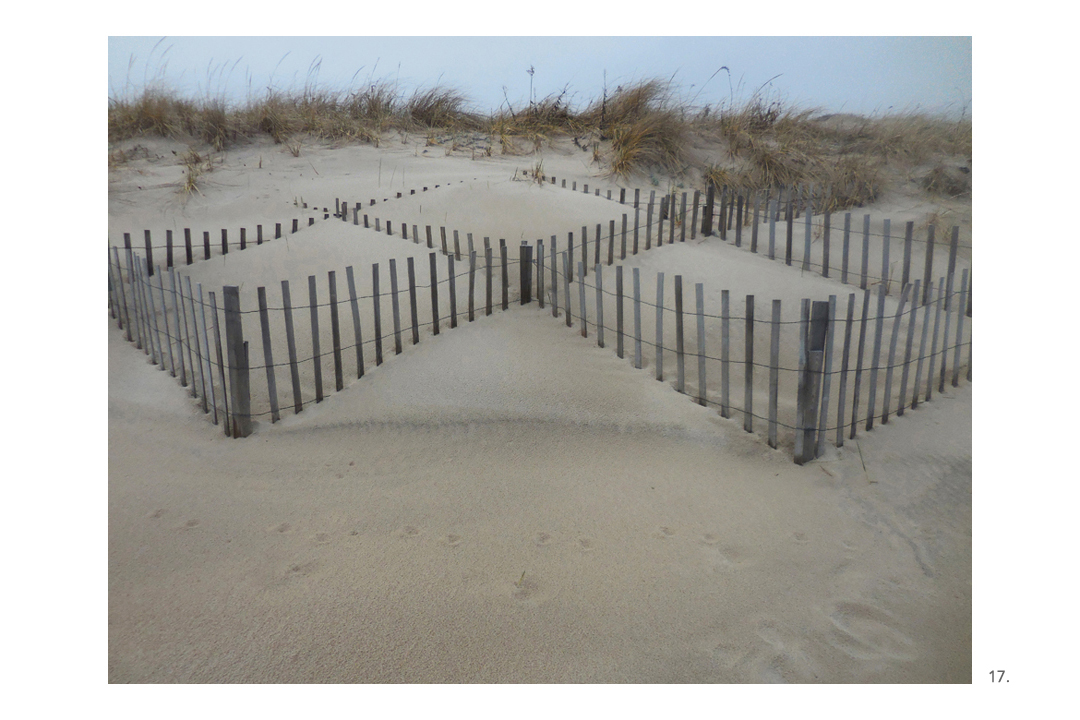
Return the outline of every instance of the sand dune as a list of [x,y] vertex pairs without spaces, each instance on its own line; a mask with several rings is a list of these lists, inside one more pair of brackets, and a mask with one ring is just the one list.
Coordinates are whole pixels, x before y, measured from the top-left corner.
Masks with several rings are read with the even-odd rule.
[[[156,368],[109,322],[109,676],[110,682],[702,682],[969,682],[971,678],[971,387],[965,383],[802,467],[741,426],[653,379],[649,358],[641,370],[532,304],[478,319],[434,338],[430,333],[344,389],[241,440],[227,439],[169,374]],[[627,207],[592,196],[514,179],[532,158],[427,157],[420,147],[306,148],[298,159],[269,144],[232,151],[190,201],[177,200],[178,168],[167,143],[151,143],[154,158],[120,170],[110,180],[110,244],[187,227],[200,231],[292,221],[301,195],[312,208],[359,201],[371,218],[451,228],[511,245],[620,220]],[[246,308],[261,284],[276,302],[283,279],[306,299],[307,277],[356,266],[363,287],[370,287],[370,264],[412,258],[426,272],[427,246],[330,218],[280,240],[195,264],[183,272],[206,291],[240,283]],[[698,239],[627,258],[627,267],[703,283],[712,308],[725,288],[736,301],[751,293],[795,309],[798,300],[860,291],[712,239]],[[575,155],[552,152],[543,158],[546,173],[616,191]],[[894,238],[918,211],[894,197],[867,212],[892,219]],[[244,329],[259,357],[257,317]],[[711,325],[707,345],[720,346]]]

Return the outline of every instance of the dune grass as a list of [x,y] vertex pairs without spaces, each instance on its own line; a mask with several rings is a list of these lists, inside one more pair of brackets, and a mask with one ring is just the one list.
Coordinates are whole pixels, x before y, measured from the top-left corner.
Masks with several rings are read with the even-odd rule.
[[[624,181],[636,174],[660,173],[695,184],[706,183],[752,191],[810,183],[823,190],[827,208],[834,210],[863,205],[880,196],[887,181],[886,169],[902,168],[929,193],[952,197],[970,194],[971,120],[947,120],[913,113],[872,117],[830,115],[756,95],[744,103],[698,108],[680,98],[678,88],[668,81],[649,79],[621,85],[577,108],[568,88],[515,109],[508,100],[498,111],[487,114],[474,112],[465,93],[442,86],[417,89],[407,96],[394,81],[374,81],[359,89],[341,91],[318,88],[313,82],[294,92],[272,91],[234,107],[219,98],[187,99],[156,83],[138,94],[110,99],[107,117],[111,144],[148,135],[206,143],[217,152],[265,135],[297,154],[302,142],[364,143],[378,146],[390,134],[425,133],[429,144],[449,143],[451,149],[473,145],[458,138],[479,135],[505,155],[530,155],[559,140],[569,140],[607,175]],[[120,162],[111,149],[110,167]]]

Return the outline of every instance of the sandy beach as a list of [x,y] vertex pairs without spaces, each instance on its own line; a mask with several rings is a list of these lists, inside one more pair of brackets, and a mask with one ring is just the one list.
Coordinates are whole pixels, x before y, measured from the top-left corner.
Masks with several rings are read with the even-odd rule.
[[[781,430],[779,449],[769,448],[762,423],[753,432],[654,378],[651,358],[639,369],[533,303],[484,316],[434,337],[421,314],[422,338],[325,398],[272,424],[264,415],[249,438],[228,438],[177,379],[150,362],[107,316],[108,356],[108,681],[126,683],[967,683],[972,681],[972,385],[965,381],[909,411],[800,467],[792,461],[793,431]],[[144,231],[212,230],[289,224],[303,202],[333,211],[336,198],[360,203],[373,220],[452,228],[510,246],[619,221],[627,206],[524,177],[541,160],[545,174],[606,190],[650,188],[647,175],[616,184],[567,141],[526,156],[502,156],[427,144],[418,136],[372,146],[305,144],[298,157],[265,139],[220,152],[194,194],[181,194],[183,143],[145,137],[121,143],[132,159],[109,172],[109,246],[122,248],[125,231],[139,250]],[[178,269],[207,291],[240,284],[249,310],[259,285],[278,303],[280,280],[306,294],[308,276],[412,259],[426,272],[427,246],[332,218],[285,237]],[[773,298],[794,313],[800,299],[837,297],[841,315],[853,286],[800,269],[798,251],[791,267],[716,238],[699,237],[626,259],[646,279],[683,274],[688,291],[702,282],[707,307],[719,307],[721,289],[735,300],[757,293],[762,321]],[[933,210],[922,198],[893,192],[853,215],[871,214],[875,234],[891,219],[894,239]],[[962,247],[957,268],[971,269],[970,199],[957,215]],[[243,319],[254,357],[262,358],[257,314]],[[292,408],[289,382],[280,376],[281,406]],[[754,357],[768,357],[770,337],[762,331]],[[266,381],[254,373],[251,395],[264,398]],[[798,338],[785,330],[783,351],[793,353]],[[896,313],[899,291],[893,287],[886,309]],[[754,378],[767,393],[768,373]],[[720,347],[710,325],[708,347]]]

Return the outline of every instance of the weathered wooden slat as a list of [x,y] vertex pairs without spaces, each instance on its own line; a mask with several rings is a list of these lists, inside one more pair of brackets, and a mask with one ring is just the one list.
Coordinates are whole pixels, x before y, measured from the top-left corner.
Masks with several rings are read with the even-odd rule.
[[358,296],[353,268],[352,266],[346,266],[347,285],[349,294],[354,333],[356,364],[356,379],[362,378],[365,370],[364,364],[362,332],[358,301]]

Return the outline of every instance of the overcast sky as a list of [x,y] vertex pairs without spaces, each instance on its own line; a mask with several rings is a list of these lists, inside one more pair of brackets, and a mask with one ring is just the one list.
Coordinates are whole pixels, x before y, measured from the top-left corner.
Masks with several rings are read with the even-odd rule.
[[108,44],[109,97],[140,90],[149,81],[160,80],[187,96],[224,95],[235,100],[261,96],[269,85],[280,90],[302,88],[310,78],[327,89],[358,88],[373,80],[397,80],[404,91],[440,84],[462,90],[480,111],[498,109],[507,99],[516,109],[529,101],[530,85],[537,99],[567,88],[574,103],[581,105],[602,94],[605,83],[610,88],[639,79],[673,78],[683,99],[695,105],[716,104],[748,98],[761,86],[767,99],[782,99],[800,106],[865,114],[912,110],[950,113],[971,112],[972,82],[972,45],[970,37],[260,37],[144,37],[110,36]]

